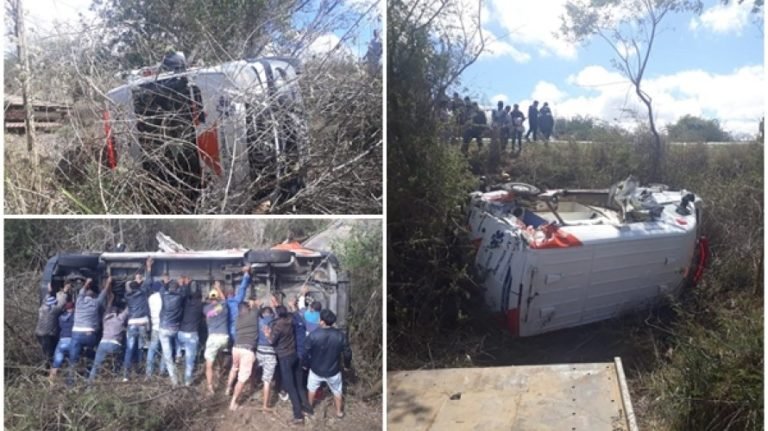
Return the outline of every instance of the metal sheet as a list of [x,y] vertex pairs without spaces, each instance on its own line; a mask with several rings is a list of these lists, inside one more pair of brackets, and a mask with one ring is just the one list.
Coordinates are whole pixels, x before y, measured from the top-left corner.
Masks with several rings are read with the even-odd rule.
[[604,363],[428,370],[388,372],[388,430],[511,430],[632,431],[636,430],[630,408],[626,408],[620,384],[621,378],[617,369],[618,362]]

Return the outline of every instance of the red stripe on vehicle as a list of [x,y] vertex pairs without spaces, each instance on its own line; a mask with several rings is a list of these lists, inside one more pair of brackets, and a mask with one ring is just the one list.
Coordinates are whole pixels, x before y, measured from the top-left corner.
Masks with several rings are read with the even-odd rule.
[[111,131],[110,116],[108,110],[104,110],[103,115],[104,127],[106,139],[107,157],[108,167],[115,170],[117,161],[116,152],[114,142],[114,138]]
[[507,311],[505,316],[506,318],[506,324],[507,328],[513,336],[519,336],[519,309],[511,309]]
[[[221,175],[220,153],[218,141],[218,129],[215,123],[213,127],[203,132],[195,138],[198,149],[199,156],[203,163],[213,170],[216,175]],[[191,106],[192,112],[193,123],[197,128],[200,124],[200,115],[197,102],[192,102]]]
[[702,279],[704,270],[709,261],[710,253],[709,242],[707,237],[701,236],[698,242],[699,252],[699,256],[697,264],[697,268],[692,280],[693,285],[695,285]]
[[214,171],[216,175],[220,175],[221,173],[220,153],[218,141],[218,129],[216,125],[200,134],[196,139],[199,155],[203,162]]

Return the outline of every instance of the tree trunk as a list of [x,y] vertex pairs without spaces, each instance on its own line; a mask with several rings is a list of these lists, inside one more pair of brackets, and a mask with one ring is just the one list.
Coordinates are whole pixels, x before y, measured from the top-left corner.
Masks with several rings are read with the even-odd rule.
[[22,69],[21,77],[22,97],[25,110],[25,123],[27,146],[27,150],[30,154],[34,152],[35,166],[37,166],[37,155],[35,149],[35,140],[34,117],[33,107],[31,98],[30,77],[30,71],[29,62],[26,44],[24,24],[24,14],[22,0],[16,0],[16,24],[17,50]]
[[650,164],[648,172],[649,179],[646,179],[650,182],[660,182],[661,178],[661,168],[663,160],[663,155],[661,139],[660,135],[656,129],[655,124],[651,100],[640,88],[639,83],[636,83],[635,86],[637,95],[646,106],[648,113],[649,127],[653,137],[650,150]]

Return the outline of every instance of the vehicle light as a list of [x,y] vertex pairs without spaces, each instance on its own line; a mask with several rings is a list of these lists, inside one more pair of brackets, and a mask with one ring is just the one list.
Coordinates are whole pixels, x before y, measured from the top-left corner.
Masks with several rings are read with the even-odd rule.
[[692,282],[694,286],[702,279],[704,270],[709,261],[710,255],[710,251],[708,238],[705,236],[701,236],[698,242],[699,253],[696,271],[693,277]]

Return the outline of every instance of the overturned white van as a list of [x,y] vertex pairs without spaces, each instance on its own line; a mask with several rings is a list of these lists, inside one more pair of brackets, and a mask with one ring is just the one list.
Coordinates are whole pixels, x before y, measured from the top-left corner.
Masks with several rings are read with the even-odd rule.
[[485,302],[490,309],[502,315],[510,332],[517,336],[528,336],[612,318],[624,313],[652,305],[664,295],[677,295],[685,284],[696,284],[701,277],[708,258],[707,238],[698,235],[703,206],[700,198],[686,191],[670,191],[664,186],[639,187],[636,181],[630,178],[606,190],[552,190],[544,192],[528,184],[506,183],[489,192],[475,192],[471,194],[469,221],[471,239],[476,247],[475,269],[480,282],[485,289]]
[[220,195],[227,200],[222,210],[240,207],[252,199],[270,196],[273,201],[279,197],[295,193],[303,184],[303,165],[308,157],[307,124],[298,79],[302,70],[298,59],[285,57],[269,57],[232,61],[213,66],[187,69],[182,53],[168,54],[160,66],[142,69],[125,84],[108,92],[104,117],[106,142],[103,160],[112,170],[120,164],[127,164],[129,168],[141,167],[155,177],[194,200],[202,188],[227,192]]
[[297,242],[289,242],[266,249],[238,249],[195,251],[186,249],[153,251],[114,251],[99,253],[58,254],[50,258],[45,268],[40,288],[41,301],[46,295],[49,283],[56,292],[68,281],[81,284],[85,278],[92,278],[97,291],[105,283],[106,277],[111,276],[115,304],[121,307],[125,305],[124,295],[126,282],[133,280],[136,273],[143,273],[147,256],[154,259],[150,274],[157,282],[165,272],[172,280],[186,275],[206,296],[217,280],[234,289],[239,285],[243,277],[242,268],[248,265],[251,269],[251,282],[245,297],[256,297],[267,304],[274,295],[284,306],[297,299],[303,302],[300,307],[319,301],[326,308],[337,314],[337,325],[343,328],[346,324],[350,287],[348,273],[340,268],[340,263],[333,253],[311,249]]

